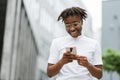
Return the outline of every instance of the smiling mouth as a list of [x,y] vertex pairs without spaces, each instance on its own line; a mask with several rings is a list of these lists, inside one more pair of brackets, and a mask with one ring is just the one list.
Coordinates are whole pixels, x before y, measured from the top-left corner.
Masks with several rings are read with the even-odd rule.
[[77,34],[79,32],[76,30],[71,32],[70,31],[71,35]]

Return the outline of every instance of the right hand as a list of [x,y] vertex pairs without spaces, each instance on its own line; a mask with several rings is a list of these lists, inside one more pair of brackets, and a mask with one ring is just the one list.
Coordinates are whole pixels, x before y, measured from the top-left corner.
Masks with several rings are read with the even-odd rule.
[[67,52],[63,54],[63,56],[61,60],[63,64],[66,64],[73,61],[74,60],[78,59],[77,58],[75,54],[71,54],[68,50]]

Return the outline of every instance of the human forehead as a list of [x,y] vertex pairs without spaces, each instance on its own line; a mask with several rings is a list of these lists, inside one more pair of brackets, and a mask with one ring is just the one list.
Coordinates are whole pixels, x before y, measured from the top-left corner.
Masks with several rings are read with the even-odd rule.
[[64,19],[64,23],[68,24],[69,23],[78,22],[82,20],[79,15],[76,15],[72,16],[68,16],[68,17]]

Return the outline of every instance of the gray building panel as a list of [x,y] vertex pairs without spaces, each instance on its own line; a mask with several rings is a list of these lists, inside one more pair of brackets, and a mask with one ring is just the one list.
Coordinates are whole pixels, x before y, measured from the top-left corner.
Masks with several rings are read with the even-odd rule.
[[31,25],[29,22],[29,21],[28,17],[26,13],[26,9],[25,8],[22,0],[8,0],[7,10],[6,23],[5,30],[4,41],[3,50],[2,63],[0,76],[0,80],[35,80],[36,76],[36,63],[38,52],[34,37],[32,32]]
[[[117,51],[120,51],[120,8],[119,10],[120,4],[120,0],[110,0],[106,1],[103,1],[102,8],[102,37],[101,35],[102,43],[102,50],[104,51],[109,48],[111,48]],[[115,72],[108,72],[104,71],[103,77],[102,80],[119,80],[119,75]]]
[[102,29],[102,46],[103,50],[108,48],[112,48],[118,51],[120,51],[120,9],[117,9],[120,7],[119,3],[120,5],[120,1],[116,0],[118,1],[109,1],[103,2],[103,7],[102,11],[103,9],[102,22],[102,26],[103,24]]

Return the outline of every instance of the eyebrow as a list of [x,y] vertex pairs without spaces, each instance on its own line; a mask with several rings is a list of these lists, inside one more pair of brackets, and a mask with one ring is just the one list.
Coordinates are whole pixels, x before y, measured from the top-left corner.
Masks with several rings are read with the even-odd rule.
[[[73,21],[72,23],[79,22],[77,21]],[[64,23],[67,24],[72,24],[70,23]]]

